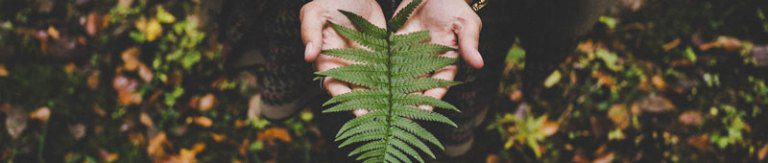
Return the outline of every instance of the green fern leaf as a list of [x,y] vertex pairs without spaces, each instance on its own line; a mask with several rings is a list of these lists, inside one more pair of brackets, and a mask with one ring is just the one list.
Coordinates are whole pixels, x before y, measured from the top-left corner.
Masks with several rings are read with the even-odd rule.
[[426,105],[459,112],[456,107],[446,102],[430,97],[412,93],[435,88],[454,86],[457,82],[425,77],[424,75],[455,63],[456,59],[437,55],[456,49],[447,46],[429,43],[431,39],[428,31],[421,31],[397,35],[393,33],[403,26],[412,13],[420,4],[422,0],[414,0],[394,16],[387,24],[388,30],[378,27],[356,14],[345,11],[339,11],[354,24],[355,29],[345,27],[329,22],[332,28],[342,36],[360,45],[363,48],[337,49],[323,50],[322,54],[355,62],[354,64],[316,73],[320,76],[331,77],[355,85],[366,87],[366,90],[358,90],[336,96],[322,105],[331,107],[323,111],[324,113],[345,112],[363,109],[371,111],[367,114],[350,120],[344,124],[336,135],[336,141],[341,141],[340,148],[355,145],[359,146],[348,154],[365,163],[387,162],[392,163],[426,161],[421,157],[422,153],[435,158],[431,145],[444,151],[444,147],[434,135],[412,120],[438,122],[456,127],[455,123],[445,116],[438,113],[422,110],[415,106]]

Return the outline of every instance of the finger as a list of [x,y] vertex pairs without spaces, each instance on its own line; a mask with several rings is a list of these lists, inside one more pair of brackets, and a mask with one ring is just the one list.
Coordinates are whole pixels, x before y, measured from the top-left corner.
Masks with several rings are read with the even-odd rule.
[[473,17],[465,19],[460,19],[458,26],[460,27],[453,31],[457,34],[459,43],[459,47],[462,56],[467,63],[474,68],[478,69],[483,67],[484,65],[482,57],[478,50],[479,38],[480,33],[482,24],[479,18],[474,14]]
[[323,86],[327,89],[328,93],[332,96],[336,96],[350,92],[351,92],[351,90],[349,86],[347,84],[343,82],[330,77],[326,77],[323,82]]
[[305,60],[308,62],[313,62],[317,57],[320,53],[322,48],[322,41],[323,35],[322,31],[324,27],[326,19],[321,9],[314,3],[310,3],[302,7],[300,15],[301,23],[301,33],[303,41],[305,45]]
[[[440,79],[444,80],[453,81],[455,78],[458,69],[456,65],[451,65],[438,70],[433,74],[432,78]],[[445,96],[448,91],[448,87],[439,87],[441,88],[436,88],[430,89],[424,92],[424,96],[432,97],[437,99],[441,99]]]

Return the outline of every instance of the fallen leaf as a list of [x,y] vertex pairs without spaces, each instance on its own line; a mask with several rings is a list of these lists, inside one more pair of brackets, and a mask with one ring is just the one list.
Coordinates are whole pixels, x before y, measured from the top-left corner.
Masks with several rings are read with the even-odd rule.
[[80,123],[76,123],[74,124],[68,124],[68,128],[71,134],[75,140],[79,140],[83,138],[86,134],[86,127],[84,124]]
[[151,82],[154,76],[153,71],[144,64],[140,64],[138,70],[139,76],[143,81],[148,83]]
[[200,117],[188,118],[187,121],[189,123],[193,123],[199,126],[206,128],[208,128],[212,126],[213,122],[211,119],[203,116],[198,116]]
[[674,110],[676,107],[670,100],[665,97],[654,94],[652,94],[638,101],[637,102],[640,110],[644,112],[657,113],[659,113]]
[[702,114],[698,111],[686,111],[682,113],[681,113],[678,119],[681,123],[685,125],[698,126],[703,124],[703,119]]
[[38,109],[30,113],[29,112],[29,117],[34,120],[38,120],[43,122],[47,122],[49,120],[51,113],[50,109],[47,107],[42,107]]
[[615,154],[613,152],[609,152],[609,153],[599,157],[594,160],[593,159],[593,163],[610,163],[614,160]]
[[100,72],[98,71],[94,71],[96,72],[91,72],[89,76],[88,74],[87,80],[87,84],[88,88],[92,90],[96,90],[99,86],[100,80]]
[[136,132],[135,132],[128,135],[129,139],[129,140],[134,146],[138,146],[144,143],[145,142],[145,138],[143,134]]
[[625,106],[626,105],[619,104],[615,104],[609,109],[608,114],[608,116],[618,128],[622,129],[626,129],[630,124],[629,112]]
[[257,134],[257,139],[263,141],[271,141],[274,139],[280,140],[284,142],[291,142],[292,140],[291,136],[285,128],[275,127],[271,127]]
[[594,71],[592,74],[592,76],[596,78],[598,82],[597,84],[601,86],[605,86],[609,88],[611,88],[616,85],[614,84],[616,83],[614,77],[608,74],[601,71]]
[[664,44],[662,47],[663,50],[668,52],[669,51],[679,46],[681,42],[681,39],[679,38],[677,38],[673,40]]
[[28,115],[22,108],[16,107],[12,107],[8,113],[6,113],[5,124],[6,130],[13,140],[14,139],[18,138],[25,129],[27,126]]
[[500,163],[501,161],[500,157],[497,155],[493,154],[489,154],[486,158],[486,163]]
[[90,12],[92,13],[89,13],[86,19],[85,25],[86,31],[89,36],[96,36],[101,29],[100,26],[101,23],[102,25],[102,16],[95,12]]
[[126,71],[132,72],[137,70],[141,64],[140,60],[139,62],[140,49],[136,47],[132,47],[125,50],[121,53],[121,58],[124,64],[123,67]]
[[59,39],[60,37],[60,32],[53,26],[49,26],[49,28],[47,30],[48,35],[52,38],[55,39]]
[[768,144],[765,144],[758,152],[758,159],[759,161],[763,161],[766,157],[768,154]]
[[662,75],[656,74],[658,75],[654,75],[651,80],[654,86],[659,90],[665,90],[666,88],[666,83]]
[[514,90],[513,92],[512,90],[512,94],[511,92],[509,96],[510,101],[515,102],[520,102],[522,99],[523,95],[521,90]]
[[0,77],[6,77],[10,74],[9,73],[7,69],[4,64],[0,64]]
[[207,111],[211,109],[214,105],[216,102],[216,97],[211,93],[209,93],[204,96],[200,98],[199,103],[199,109],[202,111]]
[[227,139],[227,136],[223,134],[221,134],[213,133],[211,136],[214,141],[217,142],[221,142]]
[[167,135],[163,132],[157,134],[149,140],[149,142],[147,146],[147,152],[150,156],[157,157],[163,156],[167,153],[165,149],[166,147],[170,146],[170,144],[167,139]]
[[162,34],[163,30],[162,26],[161,25],[158,21],[158,20],[153,18],[147,22],[146,27],[145,34],[147,41],[151,42],[157,39]]
[[701,134],[703,135],[692,136],[687,139],[687,144],[692,146],[701,151],[709,151],[711,148],[709,137],[709,136],[705,134]]
[[142,112],[140,115],[140,123],[144,125],[149,128],[153,128],[154,126],[152,118],[146,113]]
[[70,74],[70,75],[74,73],[77,68],[77,66],[73,63],[71,62],[67,64],[64,67],[64,71],[66,74]]
[[543,123],[542,121],[541,128],[542,134],[543,132],[545,136],[550,136],[556,133],[557,133],[558,130],[560,125],[556,122],[553,122],[545,119]]
[[544,83],[544,87],[546,88],[550,88],[556,84],[561,80],[562,76],[560,72],[556,70],[548,77],[547,77]]
[[589,54],[594,52],[596,50],[596,46],[594,42],[591,40],[586,40],[581,42],[580,42],[577,47],[577,50],[583,53]]

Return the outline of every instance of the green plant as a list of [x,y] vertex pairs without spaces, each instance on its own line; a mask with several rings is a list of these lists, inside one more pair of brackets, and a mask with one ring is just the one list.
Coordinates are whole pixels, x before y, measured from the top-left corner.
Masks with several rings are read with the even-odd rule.
[[448,103],[434,98],[420,95],[413,95],[412,93],[429,89],[456,85],[458,82],[422,77],[422,75],[436,70],[454,63],[456,59],[434,55],[455,49],[442,45],[426,43],[430,40],[429,31],[422,31],[398,35],[394,34],[405,22],[422,0],[415,0],[397,14],[388,22],[388,30],[377,27],[358,15],[345,11],[341,11],[353,24],[358,31],[329,22],[332,28],[343,36],[360,44],[366,48],[331,49],[323,51],[324,55],[346,59],[358,63],[316,73],[321,76],[332,77],[353,84],[367,87],[368,90],[355,91],[337,96],[326,102],[325,105],[338,104],[323,112],[328,113],[366,109],[372,112],[351,120],[344,124],[336,136],[336,141],[343,141],[339,148],[358,143],[364,144],[350,153],[349,156],[358,155],[357,159],[366,162],[411,162],[408,155],[420,162],[424,161],[414,147],[435,159],[435,156],[423,140],[443,149],[442,145],[435,136],[416,123],[411,119],[437,122],[447,124],[456,127],[455,123],[440,113],[426,111],[413,106],[418,105],[428,105],[449,110],[458,111],[455,107]]

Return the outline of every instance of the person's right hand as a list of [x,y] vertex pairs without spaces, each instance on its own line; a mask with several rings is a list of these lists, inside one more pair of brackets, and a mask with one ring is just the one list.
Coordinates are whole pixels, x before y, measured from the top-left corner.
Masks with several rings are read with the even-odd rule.
[[[386,27],[386,21],[382,11],[378,4],[375,0],[315,0],[302,7],[301,12],[301,30],[302,38],[306,47],[305,54],[305,60],[308,62],[316,61],[317,71],[326,71],[334,68],[351,64],[351,62],[338,58],[320,55],[321,51],[327,49],[332,49],[355,48],[356,44],[344,38],[326,23],[331,22],[339,25],[354,29],[352,23],[338,10],[345,10],[359,15],[377,26],[384,28]],[[329,92],[331,96],[336,96],[350,92],[354,89],[362,89],[362,87],[351,85],[347,83],[330,77],[325,77],[322,82],[324,88]],[[366,111],[362,110],[357,110],[354,114],[361,115]]]

